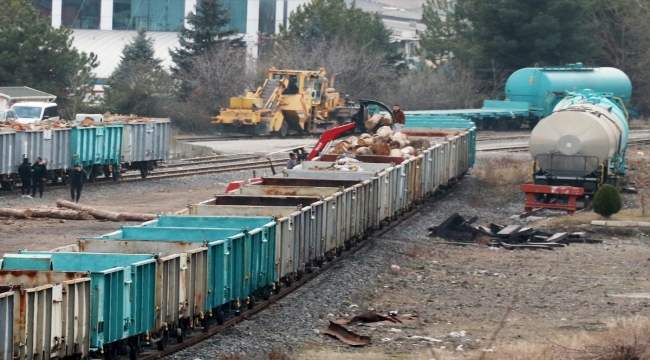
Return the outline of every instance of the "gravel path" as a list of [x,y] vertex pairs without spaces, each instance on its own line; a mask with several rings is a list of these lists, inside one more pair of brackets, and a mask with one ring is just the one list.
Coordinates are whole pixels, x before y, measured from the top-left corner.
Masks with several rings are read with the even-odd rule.
[[506,206],[495,208],[489,213],[485,213],[485,208],[473,208],[471,204],[476,200],[474,191],[477,187],[477,179],[467,176],[443,197],[428,202],[418,214],[378,238],[371,239],[368,245],[352,256],[340,262],[298,290],[262,312],[218,334],[204,342],[167,357],[171,359],[214,359],[215,355],[242,354],[246,359],[265,358],[270,350],[275,349],[289,353],[295,353],[307,345],[336,343],[336,340],[331,340],[318,333],[318,329],[325,329],[328,325],[328,320],[355,314],[367,310],[367,304],[356,304],[355,300],[363,301],[364,294],[357,294],[359,289],[373,288],[378,279],[394,264],[402,263],[408,260],[404,253],[416,242],[427,238],[427,228],[438,223],[455,212],[468,216],[479,215],[482,222],[501,221],[522,211],[520,195]]

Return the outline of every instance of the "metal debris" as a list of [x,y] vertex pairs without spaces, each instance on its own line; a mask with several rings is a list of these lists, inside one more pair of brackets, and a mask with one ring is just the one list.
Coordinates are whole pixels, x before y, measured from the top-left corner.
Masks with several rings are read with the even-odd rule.
[[488,246],[493,247],[501,247],[512,250],[517,249],[528,249],[535,250],[539,249],[552,250],[555,248],[564,247],[571,243],[577,242],[592,243],[602,243],[602,240],[596,240],[588,239],[588,235],[584,232],[567,233],[569,232],[550,233],[519,225],[510,225],[490,224],[489,227],[472,225],[478,218],[474,217],[467,221],[456,212],[438,226],[429,228],[429,237],[439,237],[447,240],[451,240],[463,245],[474,243],[477,238],[489,238]]
[[325,329],[321,330],[321,333],[333,336],[345,343],[352,346],[364,346],[369,345],[371,341],[370,337],[357,334],[349,330],[343,326],[331,321],[330,322],[329,327]]

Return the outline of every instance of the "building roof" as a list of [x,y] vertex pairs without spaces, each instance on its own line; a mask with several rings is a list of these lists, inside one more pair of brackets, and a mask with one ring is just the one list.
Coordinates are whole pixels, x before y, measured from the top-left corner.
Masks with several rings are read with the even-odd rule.
[[[356,0],[356,6],[361,9],[368,12],[378,13],[381,17],[386,27],[392,31],[394,41],[407,40],[417,40],[419,37],[416,32],[426,30],[426,26],[421,22],[423,10],[422,7],[426,2],[426,0]],[[346,0],[349,6],[354,0]]]
[[6,98],[10,100],[21,99],[34,99],[55,100],[57,96],[27,87],[0,87],[0,97]]
[[[137,31],[107,30],[91,30],[75,29],[73,32],[73,46],[80,51],[87,53],[93,52],[98,56],[99,65],[95,70],[96,77],[100,79],[106,79],[112,74],[119,64],[124,46],[131,42],[137,34]],[[147,37],[152,39],[155,55],[158,59],[162,60],[162,66],[167,69],[171,68],[172,60],[168,50],[171,48],[177,48],[179,44],[177,32],[147,32]]]

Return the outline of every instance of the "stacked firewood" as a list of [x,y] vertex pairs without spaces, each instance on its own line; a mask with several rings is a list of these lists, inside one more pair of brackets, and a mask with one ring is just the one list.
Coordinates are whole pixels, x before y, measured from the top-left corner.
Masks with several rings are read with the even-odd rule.
[[27,124],[22,124],[10,122],[0,122],[0,131],[4,130],[23,131],[46,130],[53,129],[68,128],[75,124],[68,122],[64,120],[46,120]]
[[358,137],[352,136],[336,144],[329,152],[333,154],[341,154],[348,153],[356,155],[377,155],[398,157],[417,156],[419,150],[430,148],[433,144],[425,139],[415,139],[411,140],[404,134],[400,132],[395,132],[388,126],[383,126],[377,130],[377,134],[373,135],[365,133]]
[[27,124],[21,124],[8,121],[0,121],[0,131],[7,131],[11,130],[16,131],[27,131],[44,130],[68,128],[75,126],[85,127],[100,126],[104,126],[119,123],[143,123],[156,121],[161,119],[141,117],[132,114],[130,115],[123,115],[106,113],[103,117],[103,122],[97,122],[91,117],[87,117],[80,122],[63,120],[49,120],[39,121]]

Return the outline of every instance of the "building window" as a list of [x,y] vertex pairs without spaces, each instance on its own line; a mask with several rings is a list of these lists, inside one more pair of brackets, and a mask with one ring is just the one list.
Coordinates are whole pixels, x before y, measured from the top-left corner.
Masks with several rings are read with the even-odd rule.
[[230,25],[226,28],[229,30],[235,30],[241,33],[246,33],[247,27],[247,10],[248,0],[223,0],[221,3],[224,9],[229,10],[230,20]]
[[185,4],[185,0],[113,0],[113,30],[137,30],[144,27],[149,31],[178,31],[181,26],[184,22],[185,15],[184,11]]
[[51,17],[52,9],[52,0],[30,0],[29,2],[30,2],[42,16],[47,17]]
[[101,0],[62,0],[62,25],[76,29],[100,29],[101,4]]
[[259,11],[259,32],[267,34],[275,34],[276,12],[276,0],[260,0]]

